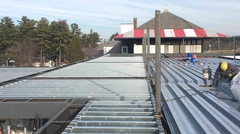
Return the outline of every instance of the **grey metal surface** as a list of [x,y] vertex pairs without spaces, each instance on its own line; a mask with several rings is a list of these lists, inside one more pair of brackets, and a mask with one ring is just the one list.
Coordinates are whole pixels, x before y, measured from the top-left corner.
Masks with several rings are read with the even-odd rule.
[[147,81],[142,79],[102,79],[72,80],[71,79],[61,80],[52,79],[48,80],[44,80],[26,80],[7,85],[0,87],[0,98],[30,98],[28,97],[35,98],[73,98],[86,97],[91,99],[100,100],[144,100],[142,101],[150,100],[150,96],[148,90]]
[[39,76],[36,77],[40,78],[44,78],[69,77],[67,78],[76,77],[80,77],[84,78],[93,77],[97,78],[112,77],[120,77],[118,78],[124,77],[131,78],[142,77],[146,77],[145,74],[145,70],[142,57],[141,56],[129,57],[113,57],[103,56],[103,57],[95,59],[79,64],[75,64],[64,68],[49,72]]
[[[232,63],[232,60],[215,58],[200,58],[198,63],[193,64],[193,63],[181,61],[180,59],[170,59],[166,58],[162,60],[162,75],[165,79],[164,83],[161,88],[164,103],[162,105],[164,113],[170,129],[172,133],[187,133],[191,134],[198,133],[240,133],[240,112],[236,110],[240,109],[240,104],[236,102],[232,102],[229,100],[228,102],[221,100],[221,96],[219,97],[204,88],[201,87],[204,81],[202,71],[203,68],[209,66],[212,70],[212,78],[213,78],[215,71],[218,66],[219,62],[226,61]],[[226,87],[219,87],[215,90],[224,94],[224,90],[229,91],[229,87],[225,86]],[[227,92],[230,94],[226,94],[231,100],[231,93]],[[228,103],[236,103],[235,107]],[[154,66],[154,60],[152,60],[152,66]],[[151,72],[154,73],[154,70]]]
[[159,124],[157,124],[156,119],[153,115],[154,111],[151,101],[92,101],[82,109],[72,122],[68,126],[62,134],[77,133],[137,133],[152,134],[163,133],[164,131],[163,127]]
[[0,68],[0,82],[2,82],[17,78],[25,76],[32,74],[33,74],[44,71],[52,69],[53,68]]
[[[230,63],[234,63],[234,61],[233,60],[217,58],[199,58],[197,63],[194,64],[190,62],[180,61],[183,59],[173,58],[164,58],[164,60],[162,60],[162,77],[164,78],[164,82],[174,82],[178,83],[185,82],[193,82],[199,85],[210,85],[212,82],[212,80],[208,81],[208,83],[203,79],[203,75],[202,70],[204,68],[210,67],[212,71],[212,79],[213,79],[215,72],[220,62],[225,61],[229,62]],[[151,62],[152,70],[153,70],[151,75],[153,76],[154,74],[155,68],[154,70],[155,62],[152,58]]]
[[149,83],[146,78],[144,64],[141,56],[133,57],[107,57],[102,57],[89,61],[75,64],[48,72],[35,77],[0,86],[0,98],[3,99],[20,98],[18,99],[33,98],[44,99],[49,98],[53,99],[85,98],[92,99],[79,113],[66,129],[64,133],[142,133],[146,134],[159,133],[164,133],[163,127],[161,121],[157,118],[154,117],[154,107],[151,96],[153,96],[152,91],[149,87]]
[[[161,123],[154,116],[154,108],[153,103],[151,99],[152,94],[152,90],[150,90],[148,81],[144,79],[121,79],[123,80],[115,79],[104,79],[100,80],[92,79],[90,83],[99,86],[97,87],[103,90],[102,94],[93,87],[94,91],[98,97],[94,98],[94,101],[89,102],[79,113],[75,118],[68,126],[62,134],[75,133],[140,133],[148,133],[152,134],[157,133],[164,133],[163,127]],[[87,62],[89,64],[94,65],[100,64],[97,62],[101,62],[100,65],[104,63],[106,66],[102,71],[109,67],[118,72],[126,72],[131,71],[128,73],[135,74],[128,77],[140,77],[145,76],[145,72],[143,64],[142,57],[104,57]],[[114,74],[113,76],[121,77],[121,74]],[[87,89],[92,89],[89,83]],[[103,75],[99,73],[96,75],[105,76],[105,72]],[[108,75],[112,76],[110,71]],[[129,76],[123,75],[125,77]],[[113,62],[115,63],[108,63]]]
[[119,56],[121,57],[110,57],[110,55],[106,55],[108,56],[102,56],[104,57],[94,59],[86,62],[89,63],[143,63],[143,59],[142,56],[136,56],[128,57],[130,56],[124,57]]
[[143,63],[99,63],[89,62],[87,63],[75,64],[64,68],[46,73],[38,77],[44,78],[45,77],[145,77],[145,72]]
[[[69,103],[65,102],[47,102],[43,100],[42,102],[0,102],[1,111],[0,114],[0,118],[3,119],[7,117],[10,118],[26,118],[30,119],[31,118],[35,118],[37,114],[39,118],[50,118],[53,116],[60,110]],[[48,112],[45,111],[48,110]],[[29,110],[26,110],[27,109]]]
[[[0,106],[1,110],[0,115],[0,119],[11,119],[9,118],[18,119],[32,119],[37,117],[40,118],[48,119],[51,118],[57,113],[64,107],[69,104],[72,99],[17,99],[13,98],[15,99],[0,99]],[[77,107],[83,107],[84,105],[88,100],[88,99],[81,98],[81,99],[74,100],[74,104],[77,104]]]
[[[76,133],[155,133],[164,133],[161,121],[157,118],[153,116],[156,107],[153,92],[147,79],[143,79],[145,76],[145,70],[141,62],[141,58],[137,57],[122,57],[105,57],[91,61],[80,63],[56,70],[37,77],[42,79],[29,79],[5,85],[0,87],[0,101],[6,98],[43,98],[79,98],[86,97],[92,99],[78,114],[71,122],[64,131],[63,134]],[[179,59],[164,59],[162,61],[162,77],[161,75],[163,104],[162,106],[167,123],[172,133],[240,133],[240,114],[236,109],[240,107],[236,105],[234,108],[225,101],[223,101],[210,91],[200,87],[200,85],[205,84],[202,78],[202,68],[209,66],[212,70],[212,78],[214,74],[219,62],[224,61],[233,62],[232,60],[215,58],[199,58],[197,63],[184,62]],[[151,76],[155,77],[154,60],[151,61]],[[218,88],[221,93],[229,92],[227,86]],[[72,79],[76,76],[83,79]],[[60,76],[67,79],[59,79]],[[231,97],[231,91],[227,96]],[[99,65],[100,73],[98,70],[97,65]],[[88,78],[89,77],[96,77],[96,79]],[[79,67],[84,68],[82,72]],[[114,77],[119,79],[109,78]],[[208,81],[210,84],[212,81]]]

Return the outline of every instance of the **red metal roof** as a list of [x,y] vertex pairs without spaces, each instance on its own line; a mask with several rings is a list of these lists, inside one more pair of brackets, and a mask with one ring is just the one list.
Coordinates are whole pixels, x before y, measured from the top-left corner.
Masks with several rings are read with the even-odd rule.
[[[176,28],[174,29],[161,29],[161,37],[164,38],[183,38],[194,37],[198,38],[209,37],[227,37],[229,36],[220,33],[214,32],[202,28],[186,29],[180,28]],[[147,29],[136,29],[125,33],[114,37],[115,39],[128,38],[143,38],[146,33],[147,35]],[[155,36],[156,34],[155,29],[151,29],[149,30],[150,38],[156,37]]]

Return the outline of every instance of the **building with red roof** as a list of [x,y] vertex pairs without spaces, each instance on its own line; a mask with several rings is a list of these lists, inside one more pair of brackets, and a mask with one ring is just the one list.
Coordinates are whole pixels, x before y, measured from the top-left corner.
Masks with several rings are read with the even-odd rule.
[[[173,14],[166,9],[160,14],[160,25],[161,31],[160,29],[161,43],[161,53],[203,53],[204,46],[207,45],[209,48],[209,44],[203,44],[204,42],[210,39],[226,38],[228,36],[224,34],[208,30],[194,24],[180,17]],[[134,29],[132,30],[114,37],[114,39],[122,42],[122,53],[130,53],[137,54],[142,53],[142,40],[147,33],[147,29],[149,29],[150,44],[150,53],[155,53],[155,37],[156,33],[155,28],[155,17],[138,27],[136,25],[136,18],[134,18]]]

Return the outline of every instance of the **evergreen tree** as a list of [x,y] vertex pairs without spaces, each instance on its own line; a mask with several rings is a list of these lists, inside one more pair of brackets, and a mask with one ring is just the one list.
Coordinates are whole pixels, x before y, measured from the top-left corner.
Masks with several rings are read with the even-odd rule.
[[16,28],[14,24],[14,23],[11,18],[7,17],[3,17],[1,20],[0,25],[0,63],[4,63],[6,58],[12,58],[6,53],[6,49],[14,45],[14,43],[16,43],[15,39]]
[[35,41],[36,35],[36,26],[35,28],[36,23],[38,22],[32,19],[30,19],[26,16],[23,16],[19,22],[18,20],[18,37],[20,40],[21,41],[25,40],[27,38],[31,40],[29,41]]
[[90,31],[89,38],[89,45],[90,43],[91,47],[95,48],[98,47],[97,44],[97,43],[99,40],[99,34],[97,32],[93,32],[92,28]]
[[14,23],[11,18],[7,17],[2,17],[0,24],[0,64],[4,64],[6,59],[7,58],[11,58],[16,61],[17,66],[32,66],[32,62],[40,61],[42,66],[44,61],[44,56],[46,55],[53,60],[58,63],[67,62],[66,60],[71,60],[70,62],[78,61],[84,59],[84,53],[82,47],[86,47],[90,46],[96,49],[99,39],[99,35],[91,29],[89,34],[82,33],[77,23],[73,23],[69,26],[66,20],[53,21],[49,24],[48,18],[42,18],[38,21],[31,19],[26,16],[22,16],[21,20],[17,20],[18,24],[14,26]]
[[73,35],[73,40],[72,38],[71,45],[69,51],[69,62],[72,63],[82,60],[85,58],[84,53],[82,49],[82,45],[80,39],[77,35]]
[[71,25],[71,34],[77,35],[78,36],[82,35],[81,30],[78,25],[79,24],[74,23],[72,24]]
[[52,35],[51,37],[52,43],[51,49],[55,58],[55,62],[59,63],[58,64],[57,66],[59,66],[64,59],[65,61],[65,50],[67,49],[68,45],[71,40],[70,37],[71,37],[70,34],[69,27],[66,21],[67,20],[60,20],[58,21],[54,21],[50,24]]
[[40,66],[43,66],[44,61],[45,57],[45,54],[47,54],[49,49],[50,49],[50,44],[51,30],[49,25],[49,21],[45,18],[41,18],[41,19],[37,24],[37,37],[36,42],[40,49],[39,57],[40,59]]
[[113,40],[115,36],[119,35],[119,33],[117,31],[114,35],[113,33],[109,39],[111,42]]
[[89,34],[83,34],[81,37],[81,42],[84,48],[85,48],[89,47]]
[[[23,16],[20,21],[18,21],[17,31],[17,36],[19,40],[18,45],[12,47],[16,49],[20,44],[21,51],[20,49],[20,53],[22,53],[22,56],[26,56],[18,60],[22,59],[23,60],[18,62],[21,62],[23,66],[31,66],[34,60],[34,58],[38,57],[38,53],[39,53],[35,42],[37,41],[36,34],[37,34],[36,23],[38,22],[32,19],[30,19],[26,16]],[[26,50],[23,50],[24,49]]]

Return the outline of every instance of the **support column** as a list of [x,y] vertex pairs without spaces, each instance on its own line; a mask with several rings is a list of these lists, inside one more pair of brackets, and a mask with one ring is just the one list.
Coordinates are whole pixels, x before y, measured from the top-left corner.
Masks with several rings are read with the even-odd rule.
[[150,69],[150,41],[149,28],[147,28],[147,42],[146,40],[147,44],[147,66],[148,76],[149,81],[150,79],[150,72],[151,74]]
[[157,10],[155,12],[155,24],[156,28],[155,26],[156,31],[155,44],[156,42],[155,47],[155,51],[156,49],[155,56],[156,63],[155,68],[156,72],[155,77],[155,82],[156,98],[156,111],[155,115],[161,115],[161,53],[160,55],[161,49],[161,45],[160,28],[160,12],[161,11]]
[[146,34],[145,34],[142,40],[142,45],[143,49],[142,47],[142,52],[144,63],[144,67],[146,67]]
[[183,42],[182,51],[182,55],[184,58],[185,50],[185,45],[184,47],[185,42],[183,38]]
[[179,55],[181,52],[181,41],[177,42],[179,43]]

